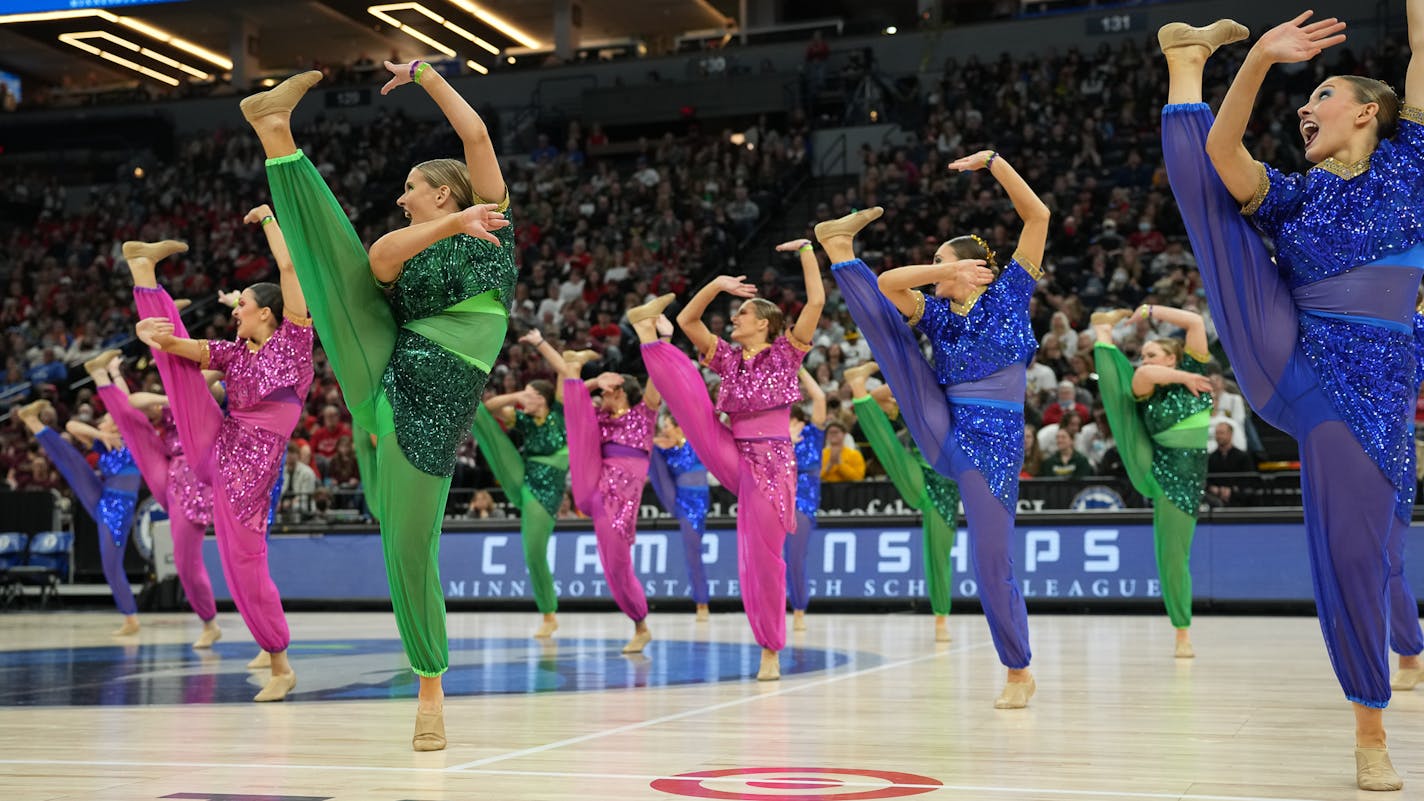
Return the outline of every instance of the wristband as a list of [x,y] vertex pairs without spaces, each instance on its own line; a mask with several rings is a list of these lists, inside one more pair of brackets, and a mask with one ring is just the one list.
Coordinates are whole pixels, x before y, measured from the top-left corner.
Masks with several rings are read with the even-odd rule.
[[417,84],[420,84],[421,77],[431,65],[425,62],[419,62],[418,67],[413,68],[411,76],[413,81]]
[[265,227],[269,224],[275,222],[275,218],[271,215],[266,215],[261,218],[260,223],[261,227]]
[[803,252],[809,252],[814,250],[813,246],[809,243],[807,243],[798,248],[798,253]]
[[991,151],[991,153],[986,162],[985,169],[991,169],[994,162],[1000,155],[995,151]]

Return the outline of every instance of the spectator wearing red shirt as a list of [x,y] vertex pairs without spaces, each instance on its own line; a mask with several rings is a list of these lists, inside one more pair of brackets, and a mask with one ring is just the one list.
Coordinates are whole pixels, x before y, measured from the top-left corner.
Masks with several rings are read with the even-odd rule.
[[320,471],[324,472],[330,459],[337,454],[339,440],[343,437],[351,438],[353,434],[351,426],[341,419],[340,409],[333,405],[327,405],[322,409],[321,422],[311,433],[310,442],[316,464]]
[[1059,423],[1067,412],[1076,412],[1080,419],[1088,419],[1089,412],[1086,406],[1076,400],[1076,387],[1071,381],[1063,380],[1057,384],[1057,399],[1043,411],[1043,421],[1044,425]]

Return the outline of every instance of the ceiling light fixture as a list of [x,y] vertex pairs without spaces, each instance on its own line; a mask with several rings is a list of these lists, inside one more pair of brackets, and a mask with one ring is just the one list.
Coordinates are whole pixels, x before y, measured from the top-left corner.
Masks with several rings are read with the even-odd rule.
[[473,70],[483,75],[487,75],[489,72],[488,68],[472,60],[467,60],[466,65]]
[[[414,11],[418,13],[494,55],[498,55],[500,51],[495,45],[429,9],[419,2],[406,2],[368,7],[368,12],[403,32],[415,37],[446,53],[444,46],[405,25],[387,12],[406,10]],[[451,57],[455,55],[453,51],[446,54]]]
[[43,12],[23,14],[0,15],[0,24],[16,24],[30,22],[41,22],[96,17],[113,24],[122,25],[175,48],[189,53],[225,70],[233,69],[233,62],[220,54],[176,36],[166,30],[134,18],[117,15],[101,9],[82,9],[78,10]]
[[60,40],[72,45],[74,40],[78,40],[99,38],[109,41],[167,66],[178,69],[200,80],[208,80],[212,78],[210,74],[171,58],[167,56],[105,31],[95,30],[91,31],[66,33],[59,36]]
[[526,47],[538,49],[545,46],[537,39],[486,9],[468,0],[447,0],[452,4]]
[[60,34],[58,38],[62,42],[88,53],[102,58],[139,73],[150,77],[172,86],[178,86],[181,82],[172,76],[156,71],[127,59],[82,41],[82,35],[72,34]]

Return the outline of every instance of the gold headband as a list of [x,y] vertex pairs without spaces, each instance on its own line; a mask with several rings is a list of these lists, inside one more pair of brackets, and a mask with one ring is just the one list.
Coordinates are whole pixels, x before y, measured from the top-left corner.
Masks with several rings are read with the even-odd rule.
[[996,271],[998,269],[994,252],[986,241],[978,235],[972,234],[968,236],[986,252],[985,258],[990,269]]

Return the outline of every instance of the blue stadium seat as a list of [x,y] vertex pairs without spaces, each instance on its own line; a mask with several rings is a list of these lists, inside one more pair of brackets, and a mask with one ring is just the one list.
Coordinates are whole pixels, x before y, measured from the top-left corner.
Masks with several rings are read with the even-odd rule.
[[0,532],[0,570],[23,564],[29,539],[27,535],[19,532]]
[[69,576],[74,536],[72,532],[64,531],[49,531],[36,534],[31,540],[27,565],[34,567],[42,567],[53,571],[61,578],[67,580]]

